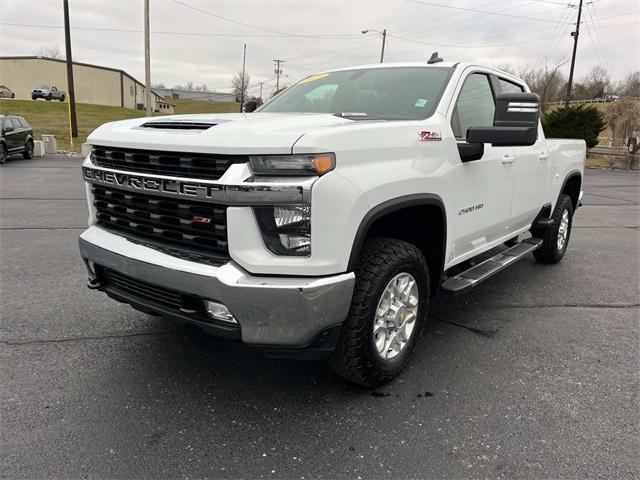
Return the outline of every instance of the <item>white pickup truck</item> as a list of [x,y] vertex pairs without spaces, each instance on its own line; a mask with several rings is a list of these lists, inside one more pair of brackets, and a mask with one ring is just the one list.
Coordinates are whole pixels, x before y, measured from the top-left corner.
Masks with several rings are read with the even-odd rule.
[[387,382],[402,370],[427,319],[429,299],[439,291],[462,293],[530,252],[542,263],[557,263],[564,255],[569,241],[573,214],[580,204],[586,148],[583,140],[546,140],[539,121],[538,98],[523,81],[507,73],[474,64],[431,62],[386,64],[327,71],[302,80],[258,109],[248,104],[245,113],[176,116],[134,119],[104,124],[88,137],[93,149],[82,165],[90,213],[89,228],[80,235],[80,251],[88,270],[89,286],[144,312],[195,325],[208,332],[254,345],[273,357],[325,358],[338,374],[369,388]]

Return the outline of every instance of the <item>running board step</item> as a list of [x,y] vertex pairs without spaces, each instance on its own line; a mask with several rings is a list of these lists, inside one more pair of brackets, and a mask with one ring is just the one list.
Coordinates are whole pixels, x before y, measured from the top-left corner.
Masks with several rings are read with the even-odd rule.
[[486,260],[463,272],[444,281],[442,285],[442,289],[449,293],[458,294],[463,292],[473,287],[519,260],[529,253],[539,248],[542,244],[542,240],[537,238],[528,238],[522,242]]

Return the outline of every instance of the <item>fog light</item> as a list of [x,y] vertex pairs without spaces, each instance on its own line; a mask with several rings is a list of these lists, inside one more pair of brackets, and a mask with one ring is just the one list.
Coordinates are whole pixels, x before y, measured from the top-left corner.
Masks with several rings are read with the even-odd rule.
[[238,323],[237,321],[225,305],[220,303],[208,300],[205,300],[205,308],[208,316],[213,319],[230,323]]

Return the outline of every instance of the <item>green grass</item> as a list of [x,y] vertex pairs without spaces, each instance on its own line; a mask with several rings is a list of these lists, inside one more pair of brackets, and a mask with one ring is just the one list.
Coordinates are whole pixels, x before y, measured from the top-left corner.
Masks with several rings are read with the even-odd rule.
[[[79,137],[74,140],[74,146],[69,145],[69,126],[68,103],[22,100],[11,100],[3,99],[0,103],[0,114],[12,114],[22,116],[30,123],[34,131],[34,138],[39,139],[42,134],[51,134],[56,136],[59,149],[79,152],[81,144],[85,142],[88,135],[97,127],[107,122],[144,116],[144,112],[126,108],[87,104],[77,104],[78,133]],[[239,108],[237,103],[218,103],[187,100],[172,100],[171,103],[176,103],[176,114],[237,112]]]

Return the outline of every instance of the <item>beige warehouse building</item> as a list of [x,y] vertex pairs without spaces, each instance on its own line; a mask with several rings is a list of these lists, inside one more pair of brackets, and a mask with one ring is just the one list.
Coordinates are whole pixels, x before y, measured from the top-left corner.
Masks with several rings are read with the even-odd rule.
[[[140,108],[144,109],[144,97],[145,85],[124,71],[113,68],[78,62],[74,62],[73,67],[76,102],[129,108],[133,109]],[[9,87],[15,94],[15,99],[31,100],[31,90],[40,85],[54,85],[61,90],[67,91],[66,62],[63,60],[37,56],[15,56],[11,57],[0,57],[0,84]],[[152,92],[152,102],[154,110],[172,113],[173,106],[165,102],[163,98]]]

